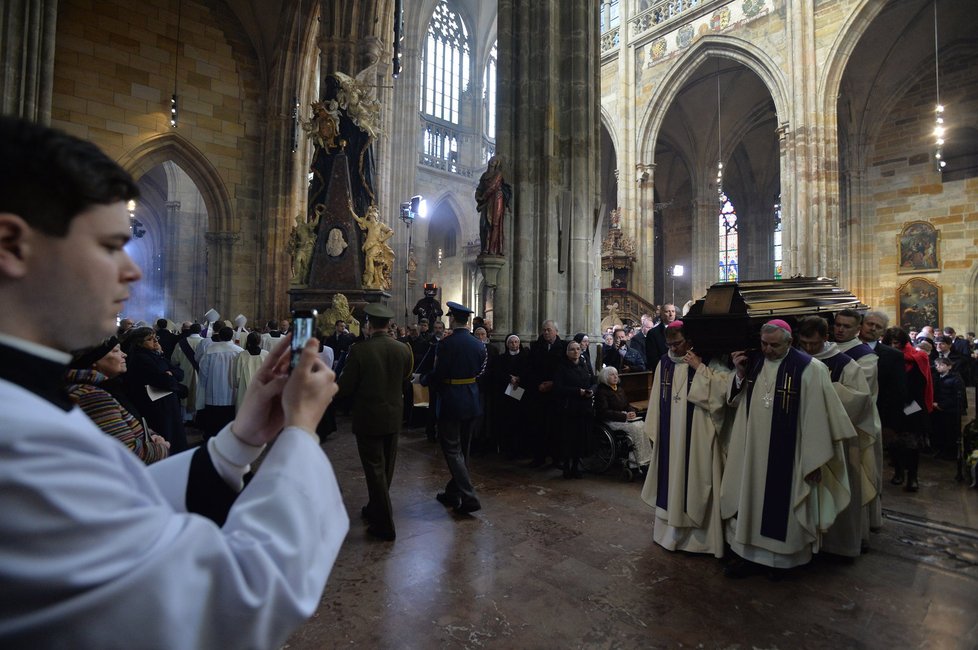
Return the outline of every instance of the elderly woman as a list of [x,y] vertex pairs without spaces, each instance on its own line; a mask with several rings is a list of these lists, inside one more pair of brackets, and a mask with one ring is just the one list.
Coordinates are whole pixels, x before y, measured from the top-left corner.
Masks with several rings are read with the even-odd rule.
[[590,368],[582,358],[580,344],[572,340],[567,345],[564,358],[557,365],[554,376],[553,391],[559,407],[562,422],[561,431],[561,444],[564,466],[563,475],[565,479],[574,478],[583,478],[581,471],[581,460],[586,451],[588,434],[591,428],[593,417],[593,375]]
[[605,366],[597,375],[598,384],[595,396],[595,415],[610,429],[626,432],[632,443],[635,463],[642,468],[647,468],[652,458],[652,447],[645,430],[645,422],[638,417],[619,386],[620,379],[617,367]]
[[107,434],[117,439],[131,449],[140,459],[149,464],[167,457],[170,445],[161,436],[148,433],[141,421],[122,405],[103,385],[126,372],[126,356],[121,350],[116,338],[112,337],[98,346],[81,351],[74,356],[66,374],[67,387],[69,396],[95,424]]
[[518,335],[513,333],[506,336],[504,352],[489,358],[490,390],[496,394],[496,416],[492,424],[495,428],[500,451],[506,458],[514,459],[529,451],[524,441],[520,440],[516,433],[525,429],[527,413],[524,407],[524,401],[513,396],[518,393],[529,369],[528,364],[529,352],[522,345]]

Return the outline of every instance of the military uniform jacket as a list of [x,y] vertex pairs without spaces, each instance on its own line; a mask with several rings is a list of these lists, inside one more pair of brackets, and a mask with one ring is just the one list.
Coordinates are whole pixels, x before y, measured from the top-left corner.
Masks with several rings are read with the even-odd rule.
[[390,337],[385,331],[376,332],[369,338],[352,346],[340,379],[338,398],[353,396],[353,416],[352,427],[354,435],[388,435],[400,432],[403,418],[403,382],[411,377],[413,366],[413,356],[409,346]]
[[465,328],[456,328],[451,336],[445,338],[439,343],[432,372],[429,378],[429,385],[439,393],[438,418],[464,420],[474,418],[482,414],[482,409],[480,405],[478,384],[474,380],[485,371],[487,360],[486,346],[476,338]]

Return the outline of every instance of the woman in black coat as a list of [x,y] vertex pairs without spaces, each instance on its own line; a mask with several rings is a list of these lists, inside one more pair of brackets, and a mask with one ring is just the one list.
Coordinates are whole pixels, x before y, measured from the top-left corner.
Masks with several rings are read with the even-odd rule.
[[505,395],[508,386],[522,389],[522,383],[526,377],[529,353],[521,344],[520,338],[514,333],[506,337],[504,353],[490,357],[490,390],[494,392],[496,410],[494,421],[496,428],[496,436],[501,452],[505,457],[513,459],[530,452],[529,448],[521,439],[519,435],[527,426],[524,402]]
[[559,405],[562,423],[561,432],[562,449],[564,464],[563,478],[582,478],[580,464],[587,447],[587,439],[592,426],[593,414],[593,378],[590,368],[581,358],[581,345],[575,341],[570,341],[566,349],[566,356],[556,367],[553,390]]
[[[123,377],[129,396],[152,430],[169,442],[171,455],[187,449],[180,398],[187,395],[187,388],[178,382],[184,374],[180,368],[170,363],[163,355],[155,331],[147,326],[133,329],[127,336],[124,344],[128,355],[128,371]],[[158,392],[170,392],[166,395],[155,400],[150,397],[147,386]]]

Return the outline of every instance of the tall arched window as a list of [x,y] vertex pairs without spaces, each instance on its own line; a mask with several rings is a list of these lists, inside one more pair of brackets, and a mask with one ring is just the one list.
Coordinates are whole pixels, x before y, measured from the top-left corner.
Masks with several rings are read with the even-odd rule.
[[773,250],[774,276],[777,280],[782,278],[783,263],[782,240],[782,217],[780,199],[780,194],[774,206],[774,216],[775,222],[773,236]]
[[459,124],[460,97],[469,82],[470,54],[469,39],[466,28],[459,15],[449,7],[447,1],[443,0],[436,6],[429,24],[423,54],[421,88],[421,109],[424,114],[451,124]]
[[490,49],[484,73],[484,91],[485,137],[487,141],[485,160],[493,155],[494,150],[496,123],[496,83],[497,61],[497,44],[495,41]]
[[719,232],[719,281],[736,281],[738,277],[738,234],[737,217],[734,207],[726,195],[721,192],[720,197],[721,208],[718,216]]

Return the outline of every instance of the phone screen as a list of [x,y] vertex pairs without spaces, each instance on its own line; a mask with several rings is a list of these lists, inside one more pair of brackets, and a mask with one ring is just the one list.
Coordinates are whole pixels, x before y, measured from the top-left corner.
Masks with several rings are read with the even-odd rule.
[[309,339],[313,337],[315,328],[316,316],[317,312],[314,310],[297,310],[292,313],[293,321],[292,327],[293,335],[291,343],[290,370],[297,365],[302,350]]

